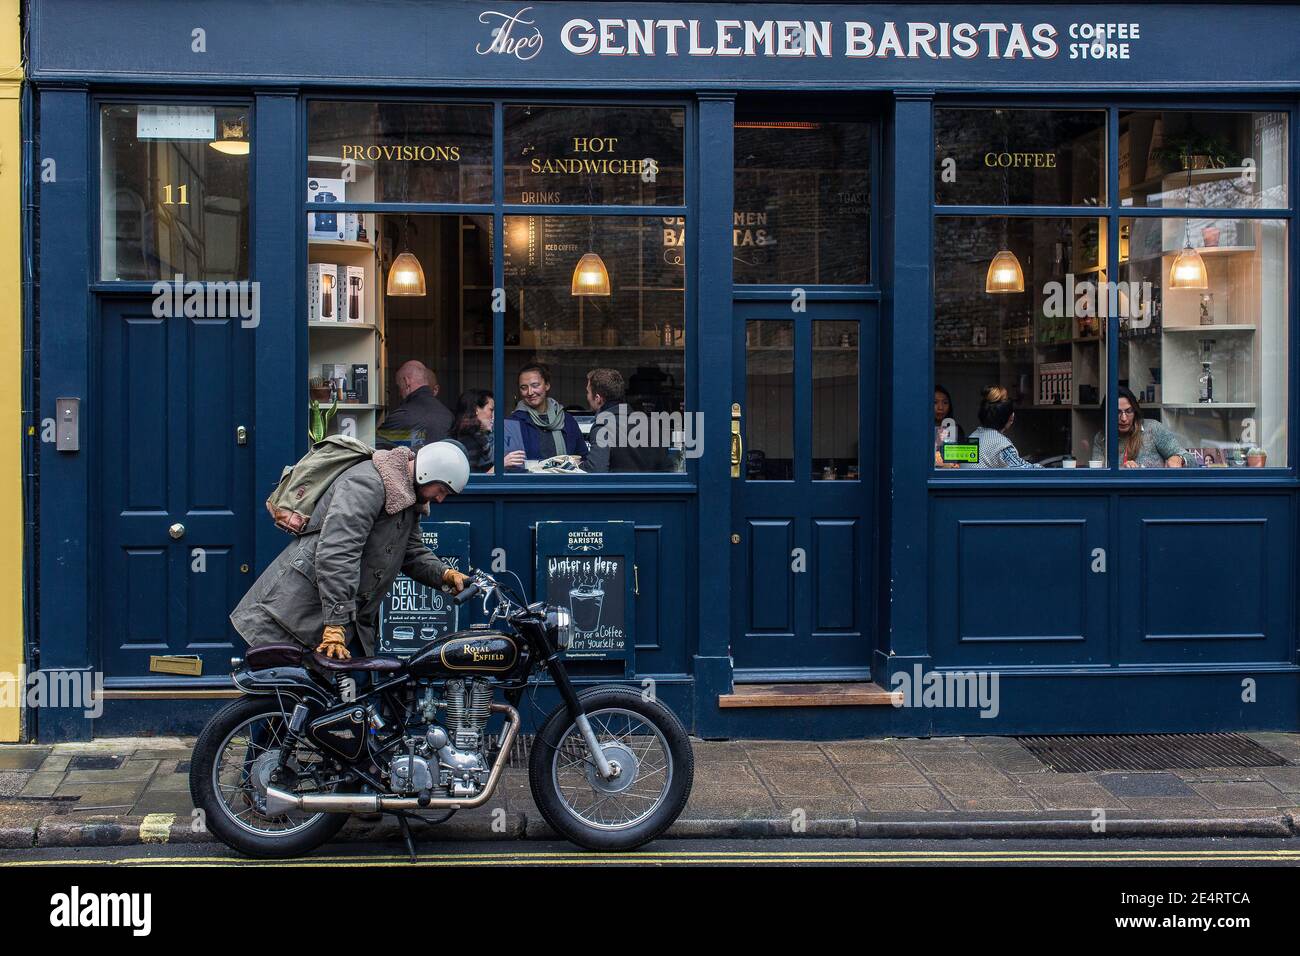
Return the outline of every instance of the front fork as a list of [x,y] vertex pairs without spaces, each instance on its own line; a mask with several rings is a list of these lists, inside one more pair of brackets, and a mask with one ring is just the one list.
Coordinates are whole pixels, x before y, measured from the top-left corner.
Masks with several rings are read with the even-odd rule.
[[612,780],[620,773],[619,768],[609,762],[598,742],[581,702],[560,658],[556,654],[547,661],[547,668],[559,691],[569,713],[579,730],[600,776],[605,780]]

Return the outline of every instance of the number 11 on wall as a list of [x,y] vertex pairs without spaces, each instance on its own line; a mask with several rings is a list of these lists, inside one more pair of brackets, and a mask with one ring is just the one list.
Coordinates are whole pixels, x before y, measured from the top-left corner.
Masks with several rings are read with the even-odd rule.
[[[188,205],[188,185],[185,184],[175,187],[171,184],[167,184],[163,186],[164,196],[163,204],[171,204]],[[176,189],[179,196],[178,200],[173,200],[173,189]]]

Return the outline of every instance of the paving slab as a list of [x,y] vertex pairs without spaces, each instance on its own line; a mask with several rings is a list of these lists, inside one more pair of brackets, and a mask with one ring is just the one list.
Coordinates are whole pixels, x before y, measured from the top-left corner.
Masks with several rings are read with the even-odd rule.
[[1190,784],[1193,790],[1217,808],[1276,808],[1288,806],[1292,802],[1279,790],[1267,783],[1255,783],[1216,782]]
[[0,746],[0,771],[26,770],[31,771],[38,769],[49,753],[49,747],[5,746]]
[[1097,781],[1113,794],[1125,800],[1130,797],[1140,798],[1151,797],[1194,797],[1193,791],[1175,775],[1169,772],[1148,772],[1146,773],[1103,773],[1098,775]]
[[908,811],[953,812],[953,806],[941,793],[931,787],[901,787],[867,788],[854,788],[869,811]]
[[827,756],[819,750],[801,752],[781,750],[770,752],[750,752],[750,762],[760,774],[783,773],[827,774],[833,772],[833,767]]
[[1025,788],[1046,810],[1126,809],[1124,801],[1096,783],[1075,783],[1051,784],[1046,782],[1041,784],[1030,784]]
[[763,781],[776,797],[853,797],[852,788],[837,773],[822,773],[818,774],[777,772],[765,772],[763,776]]
[[923,773],[911,764],[852,765],[839,768],[841,775],[856,791],[865,788],[906,787],[928,787],[931,781]]

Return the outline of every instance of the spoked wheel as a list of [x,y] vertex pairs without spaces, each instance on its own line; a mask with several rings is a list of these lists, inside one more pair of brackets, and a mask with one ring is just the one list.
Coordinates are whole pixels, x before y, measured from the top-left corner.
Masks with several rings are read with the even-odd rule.
[[329,770],[319,752],[301,743],[295,743],[284,766],[279,759],[287,732],[287,715],[282,712],[276,698],[255,696],[239,699],[219,712],[207,725],[196,743],[191,766],[190,787],[195,806],[204,812],[207,829],[233,849],[254,857],[288,857],[303,854],[332,838],[346,822],[347,814],[290,812],[271,815],[265,806],[267,785],[297,794],[334,792],[336,785],[328,782]]
[[628,850],[654,839],[670,826],[686,805],[693,778],[693,756],[686,732],[672,711],[656,701],[646,701],[638,691],[619,687],[601,687],[579,695],[603,755],[618,772],[611,780],[601,777],[581,731],[563,706],[556,710],[536,736],[530,758],[530,784],[536,804],[553,829],[579,845],[592,849]]

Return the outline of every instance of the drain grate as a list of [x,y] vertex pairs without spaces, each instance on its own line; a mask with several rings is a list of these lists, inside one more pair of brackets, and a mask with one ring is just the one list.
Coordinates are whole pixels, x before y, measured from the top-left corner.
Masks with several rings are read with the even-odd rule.
[[1015,738],[1040,760],[1057,772],[1126,771],[1281,766],[1288,762],[1244,735],[1232,733],[1211,734],[1096,735],[1019,737]]
[[116,770],[121,768],[126,758],[121,755],[78,755],[71,758],[68,765],[69,771],[90,770]]

